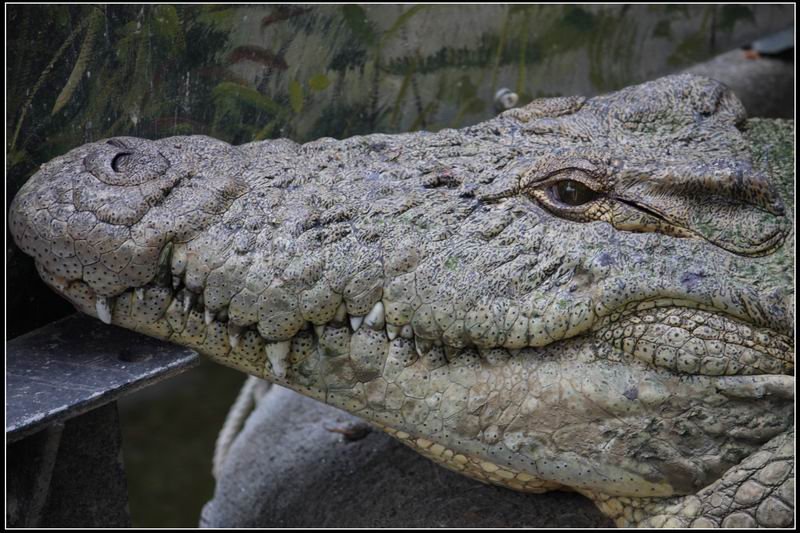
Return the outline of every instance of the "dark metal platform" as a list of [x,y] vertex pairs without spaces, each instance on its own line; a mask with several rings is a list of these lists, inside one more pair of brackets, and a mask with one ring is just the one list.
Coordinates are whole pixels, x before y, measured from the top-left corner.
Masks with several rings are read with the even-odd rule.
[[73,315],[14,339],[6,344],[6,442],[12,442],[34,433],[55,422],[60,422],[113,401],[124,395],[177,374],[197,364],[200,358],[194,351],[113,326],[107,326],[95,319],[84,315]]
[[6,456],[7,460],[6,491],[7,525],[13,527],[130,527],[127,483],[121,451],[122,443],[116,399],[173,376],[198,364],[199,356],[189,349],[101,323],[97,320],[83,315],[73,315],[6,342]]

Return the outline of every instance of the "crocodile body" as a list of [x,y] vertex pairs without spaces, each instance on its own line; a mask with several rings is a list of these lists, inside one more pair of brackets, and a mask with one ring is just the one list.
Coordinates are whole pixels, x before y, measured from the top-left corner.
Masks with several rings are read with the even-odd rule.
[[741,104],[726,88],[708,79],[681,74],[602,96],[543,99],[466,129],[321,140],[301,145],[283,139],[234,147],[204,136],[176,137],[154,141],[120,137],[85,145],[44,165],[15,198],[10,211],[10,230],[21,249],[35,258],[41,277],[82,311],[109,322],[193,348],[215,360],[357,414],[445,466],[481,480],[523,491],[576,490],[591,498],[620,525],[740,525],[787,526],[793,522],[793,252],[791,123],[746,122]]

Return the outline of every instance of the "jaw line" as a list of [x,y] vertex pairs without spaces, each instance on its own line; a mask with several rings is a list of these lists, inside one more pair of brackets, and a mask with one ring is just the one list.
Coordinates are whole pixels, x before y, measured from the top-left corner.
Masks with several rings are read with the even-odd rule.
[[[713,307],[687,299],[665,298],[652,298],[628,303],[597,319],[587,331],[572,337],[552,340],[540,346],[524,346],[519,348],[466,346],[462,347],[447,346],[439,339],[427,339],[417,336],[410,324],[401,327],[384,323],[383,317],[354,317],[344,314],[333,322],[320,325],[307,324],[303,329],[305,335],[312,334],[316,349],[322,349],[320,342],[327,328],[346,328],[350,335],[363,328],[385,333],[388,343],[398,337],[409,343],[418,358],[430,357],[431,351],[437,351],[436,357],[444,358],[443,364],[451,364],[469,353],[475,354],[481,359],[489,358],[498,362],[505,358],[520,358],[533,357],[543,349],[559,351],[557,348],[568,349],[570,341],[588,338],[612,348],[611,340],[602,341],[603,330],[614,326],[620,316],[649,310],[694,309],[719,317],[727,322],[738,324],[747,324],[739,318]],[[227,332],[231,354],[236,350],[241,339],[250,332],[259,335],[253,327],[238,326],[219,320],[219,313],[213,313],[201,306],[202,299],[185,289],[177,290],[171,287],[150,286],[128,290],[112,298],[97,297],[92,289],[83,280],[69,281],[54,275],[40,266],[40,274],[55,291],[67,297],[84,313],[95,316],[107,324],[114,323],[137,330],[117,316],[116,301],[123,300],[129,307],[134,300],[143,300],[148,290],[169,290],[171,302],[168,309],[177,309],[185,315],[181,319],[185,325],[189,312],[199,314],[207,327],[223,325]],[[267,365],[256,373],[285,381],[289,364],[288,359],[291,348],[291,340],[272,342],[260,337],[264,347]],[[771,336],[778,336],[793,347],[793,339],[773,330]],[[165,339],[182,344],[181,337],[170,334]],[[224,360],[213,354],[207,354],[225,364]],[[349,350],[336,355],[354,355]],[[69,295],[83,295],[79,300]],[[203,347],[192,346],[202,352]]]

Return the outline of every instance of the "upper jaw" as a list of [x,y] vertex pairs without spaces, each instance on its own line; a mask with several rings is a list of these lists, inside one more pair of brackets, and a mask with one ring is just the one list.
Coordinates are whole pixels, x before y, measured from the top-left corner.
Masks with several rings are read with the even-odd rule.
[[245,193],[248,185],[241,179],[246,165],[238,151],[221,141],[198,137],[176,137],[154,141],[126,137],[104,140],[82,146],[44,165],[19,191],[9,209],[10,230],[15,241],[22,250],[36,259],[39,268],[58,278],[56,285],[82,280],[97,296],[106,297],[117,295],[130,288],[145,286],[158,274],[160,255],[169,241],[188,241],[203,231],[237,197]]
[[[236,149],[214,140],[172,138],[156,142],[127,140],[85,146],[45,167],[22,189],[11,208],[11,232],[23,250],[37,258],[38,267],[56,288],[80,281],[91,298],[90,312],[109,318],[103,299],[150,286],[168,288],[171,300],[187,300],[238,328],[251,328],[268,343],[285,342],[306,325],[322,326],[333,321],[341,305],[356,324],[381,303],[387,328],[410,331],[416,339],[454,348],[476,347],[482,350],[535,348],[596,331],[611,317],[630,306],[655,301],[674,307],[700,307],[727,319],[788,335],[792,328],[791,303],[770,263],[774,258],[742,259],[699,240],[615,231],[606,223],[579,224],[553,218],[524,198],[512,197],[490,206],[475,200],[454,200],[459,191],[421,187],[412,178],[385,176],[348,180],[346,195],[335,180],[297,178],[290,190],[278,180],[257,184],[260,161],[277,157],[290,163],[302,149],[278,144]],[[117,221],[91,204],[106,192],[140,192],[147,183],[155,187],[143,195],[148,210]],[[129,177],[136,182],[125,187],[112,172],[126,166],[117,157],[126,151],[155,159],[152,180],[139,172]],[[293,327],[278,331],[268,321],[282,313]],[[167,195],[158,194],[160,182],[169,185]],[[367,166],[381,168],[377,159]],[[164,171],[162,157],[170,163]]]
[[[414,215],[423,223],[411,233],[400,223],[378,226],[364,213],[345,223],[359,233],[379,231],[380,255],[353,249],[346,239],[321,248],[304,248],[322,228],[311,227],[298,237],[292,225],[273,227],[272,244],[258,248],[244,242],[248,228],[258,232],[274,218],[297,216],[291,209],[270,211],[263,223],[250,222],[261,200],[247,197],[243,163],[234,149],[216,141],[200,142],[184,161],[180,151],[189,144],[177,138],[144,145],[135,153],[169,155],[170,166],[164,177],[177,185],[133,224],[107,222],[91,211],[81,211],[75,203],[75,183],[87,180],[120,189],[104,173],[100,179],[86,169],[113,167],[118,153],[138,150],[132,141],[78,149],[72,157],[42,169],[19,194],[11,208],[11,232],[24,251],[34,256],[45,280],[92,313],[108,321],[113,319],[114,297],[149,287],[163,287],[184,315],[196,307],[204,318],[220,319],[231,326],[231,336],[251,327],[266,343],[286,342],[305,326],[324,326],[332,322],[359,324],[380,311],[388,335],[412,336],[421,351],[431,344],[458,350],[466,348],[516,350],[541,347],[581,335],[600,336],[627,311],[642,304],[696,309],[722,317],[725,322],[772,330],[785,345],[794,319],[781,289],[753,286],[748,279],[731,275],[757,265],[767,277],[770,259],[744,259],[692,239],[675,239],[664,235],[619,233],[606,223],[580,224],[554,219],[521,198],[509,199],[503,204],[468,210],[454,232],[439,240],[430,238],[449,203],[439,201],[444,192],[396,189],[394,195],[424,194]],[[259,265],[281,264],[283,254],[291,261],[250,299],[230,297],[266,281]],[[294,192],[301,199],[321,186],[312,183]],[[276,319],[289,320],[290,327],[275,328]],[[77,281],[77,293],[64,289]],[[208,265],[223,265],[210,274]],[[191,197],[182,191],[183,186],[192,188]],[[303,279],[313,271],[316,282]],[[229,231],[237,226],[241,235]]]
[[[164,313],[172,314],[175,322],[184,324],[192,313],[207,326],[222,324],[232,350],[251,333],[271,360],[271,371],[279,377],[285,376],[287,351],[293,338],[311,330],[324,348],[343,353],[350,347],[339,347],[329,331],[354,333],[363,327],[385,333],[387,339],[406,338],[420,358],[434,351],[443,357],[457,357],[464,351],[487,357],[499,350],[514,357],[521,350],[540,348],[584,335],[646,363],[684,374],[781,374],[793,371],[791,323],[793,318],[787,306],[787,296],[780,291],[765,292],[702,270],[689,268],[681,274],[674,268],[680,261],[651,265],[644,271],[625,254],[603,252],[583,259],[582,267],[567,259],[562,262],[574,265],[560,274],[560,282],[535,290],[518,299],[474,298],[494,282],[482,279],[473,292],[451,293],[442,279],[437,293],[424,293],[425,270],[418,265],[415,276],[402,275],[388,276],[382,270],[361,280],[363,284],[344,283],[332,302],[313,290],[298,290],[286,281],[271,288],[272,306],[255,302],[257,318],[247,321],[235,303],[221,308],[214,301],[222,283],[242,283],[231,279],[209,277],[199,284],[196,268],[212,258],[202,257],[203,243],[192,242],[185,244],[170,244],[160,252],[155,275],[146,283],[107,297],[83,281],[68,283],[40,264],[42,277],[82,309],[108,322],[122,323],[135,318],[129,309],[156,297]],[[284,304],[297,293],[301,307],[295,312]],[[275,324],[286,324],[287,319],[297,327],[275,329]],[[320,306],[331,304],[329,313]]]

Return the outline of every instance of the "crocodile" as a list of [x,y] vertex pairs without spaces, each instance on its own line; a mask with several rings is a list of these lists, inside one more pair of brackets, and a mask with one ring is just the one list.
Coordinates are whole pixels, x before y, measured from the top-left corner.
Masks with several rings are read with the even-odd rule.
[[436,462],[481,481],[532,493],[568,489],[585,495],[620,526],[790,526],[793,522],[794,349],[792,122],[748,120],[740,102],[725,85],[683,73],[599,96],[543,98],[463,129],[319,139],[302,145],[283,138],[235,146],[201,135],[154,140],[120,137],[89,143],[43,165],[18,193],[9,210],[10,231],[19,248],[33,257],[42,280],[81,311],[113,324],[193,348],[211,359],[356,414]]

